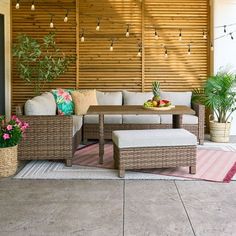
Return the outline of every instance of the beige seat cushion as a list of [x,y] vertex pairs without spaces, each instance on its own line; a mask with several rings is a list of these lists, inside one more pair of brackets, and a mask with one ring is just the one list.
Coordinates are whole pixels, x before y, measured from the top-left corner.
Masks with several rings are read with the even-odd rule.
[[[122,124],[122,115],[104,115],[104,123],[107,124]],[[98,124],[99,118],[98,120],[98,115],[85,115],[84,118],[84,123],[87,124]]]
[[158,115],[123,115],[123,124],[160,124],[160,116]]
[[197,139],[195,135],[184,129],[151,129],[147,130],[123,130],[113,131],[112,134],[112,139],[116,146],[120,148],[146,147],[150,147],[173,146],[180,146],[193,145],[197,145]]
[[[183,115],[183,118],[182,123],[185,124],[198,124],[198,117],[194,115]],[[160,115],[161,120],[161,124],[172,124],[172,115]]]
[[75,105],[75,114],[78,115],[82,115],[86,114],[89,107],[89,106],[93,105],[97,105],[97,103],[96,90],[77,90],[71,92],[72,98]]

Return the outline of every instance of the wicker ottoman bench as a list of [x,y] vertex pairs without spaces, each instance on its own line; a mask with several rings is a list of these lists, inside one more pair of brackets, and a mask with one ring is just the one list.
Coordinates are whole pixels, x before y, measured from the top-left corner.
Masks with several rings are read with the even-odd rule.
[[118,168],[119,172],[119,177],[124,177],[126,169],[140,169],[163,168],[186,166],[189,166],[189,171],[192,175],[196,173],[196,154],[197,140],[196,136],[184,129],[151,129],[147,130],[125,130],[113,131],[112,136],[114,154],[115,168]]

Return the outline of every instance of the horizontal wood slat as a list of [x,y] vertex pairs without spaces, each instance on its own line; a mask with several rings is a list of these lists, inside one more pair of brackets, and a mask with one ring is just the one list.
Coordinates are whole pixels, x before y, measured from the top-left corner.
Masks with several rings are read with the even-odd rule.
[[[35,1],[35,12],[30,9],[32,2],[31,0],[24,0],[20,1],[20,8],[16,11],[15,5],[16,1],[12,0],[12,40],[13,44],[16,43],[16,37],[20,34],[27,34],[41,41],[44,36],[50,32],[55,32],[56,36],[55,39],[58,46],[64,54],[76,55],[76,27],[75,0],[39,0]],[[26,100],[34,96],[33,87],[20,79],[16,68],[16,64],[13,57],[12,65],[12,110],[14,111],[15,106],[19,104],[23,104]],[[75,88],[76,82],[76,64],[72,63],[66,73],[58,79],[45,85],[44,91],[48,91],[54,88],[66,87],[67,88]],[[52,30],[49,26],[51,18],[51,13],[53,16],[53,21],[55,28]],[[68,19],[67,23],[63,22],[67,9],[69,10]]]
[[[71,65],[68,71],[61,78],[46,86],[44,91],[58,87],[73,88],[77,86],[82,89],[96,89],[106,91],[124,90],[149,91],[153,80],[160,80],[161,88],[165,90],[185,91],[201,86],[207,78],[209,61],[208,55],[209,35],[204,40],[203,31],[208,35],[209,23],[209,17],[208,0],[142,0],[88,0],[72,0],[35,0],[36,11],[30,11],[31,0],[20,1],[20,10],[15,9],[16,2],[12,0],[12,33],[13,43],[17,42],[16,38],[19,33],[24,33],[40,39],[48,32],[55,31],[57,44],[66,54],[77,54],[78,62]],[[32,86],[27,85],[20,79],[13,58],[12,81],[12,95],[13,107],[18,104],[33,96]],[[50,17],[53,13],[53,21],[56,29],[49,29]],[[69,12],[69,22],[64,24],[63,19],[68,8]],[[142,57],[137,56],[140,45],[142,49]],[[99,18],[100,24],[100,31],[95,30]],[[130,37],[124,36],[129,25]],[[164,58],[165,46],[168,51],[168,58]],[[154,36],[155,28],[159,36],[157,41]],[[80,38],[83,31],[85,40],[81,43]],[[191,55],[187,54],[189,43],[191,47]],[[182,40],[179,42],[179,32],[181,28]],[[113,51],[109,51],[113,39]],[[78,14],[76,23],[76,10]]]

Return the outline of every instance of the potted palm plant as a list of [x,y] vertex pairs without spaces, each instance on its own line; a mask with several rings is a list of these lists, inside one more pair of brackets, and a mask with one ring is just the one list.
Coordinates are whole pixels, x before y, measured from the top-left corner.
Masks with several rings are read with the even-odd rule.
[[230,129],[231,125],[230,118],[231,114],[236,110],[236,91],[235,93],[236,78],[235,74],[227,70],[221,69],[215,76],[211,76],[206,82],[202,90],[200,89],[195,89],[193,92],[193,99],[202,103],[212,111],[212,115],[210,115],[210,139],[215,142],[228,142],[229,140]]
[[13,55],[16,59],[17,67],[20,77],[27,82],[33,85],[34,89],[35,95],[39,95],[46,83],[55,80],[67,70],[70,63],[75,58],[71,56],[66,56],[57,46],[55,40],[55,33],[50,33],[43,37],[42,43],[35,39],[31,37],[24,34],[23,35],[19,35],[17,39],[18,41],[13,48]]

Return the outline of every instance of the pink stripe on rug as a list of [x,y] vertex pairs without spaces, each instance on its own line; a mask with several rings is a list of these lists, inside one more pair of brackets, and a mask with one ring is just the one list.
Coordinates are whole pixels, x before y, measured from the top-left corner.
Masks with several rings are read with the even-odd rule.
[[[152,169],[138,170],[136,171],[161,175],[165,175],[179,177],[212,181],[221,182],[230,182],[236,172],[236,152],[226,151],[207,149],[198,149],[197,152],[197,173],[194,175],[189,174],[189,167],[183,167],[160,169]],[[90,145],[78,150],[74,155],[73,164],[76,165],[95,167],[112,169],[114,168],[113,153],[113,147],[111,143],[105,144],[104,157],[104,162],[102,165],[98,163],[99,157],[99,147],[98,143]]]

